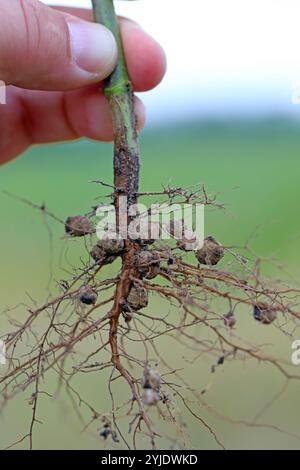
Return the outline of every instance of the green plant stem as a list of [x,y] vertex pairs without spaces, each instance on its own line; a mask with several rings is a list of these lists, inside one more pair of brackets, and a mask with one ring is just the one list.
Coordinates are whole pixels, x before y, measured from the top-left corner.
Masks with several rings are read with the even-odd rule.
[[119,195],[127,195],[128,207],[136,202],[139,186],[140,157],[136,116],[134,110],[134,98],[132,86],[128,73],[123,45],[118,22],[114,7],[113,0],[92,0],[95,21],[104,25],[111,30],[115,37],[118,48],[118,62],[116,67],[112,74],[105,82],[104,92],[109,102],[111,109],[114,133],[114,171],[115,203],[117,210],[119,205]]

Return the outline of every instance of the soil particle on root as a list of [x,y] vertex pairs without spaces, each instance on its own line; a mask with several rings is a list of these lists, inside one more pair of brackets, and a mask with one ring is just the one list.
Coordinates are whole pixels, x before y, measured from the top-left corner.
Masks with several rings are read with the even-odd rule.
[[91,257],[98,263],[106,264],[110,264],[114,262],[116,258],[116,256],[114,255],[109,255],[104,251],[102,247],[98,245],[98,242],[92,249],[90,252]]
[[139,286],[133,286],[131,289],[129,294],[125,302],[124,301],[123,309],[125,312],[129,312],[141,310],[143,308],[147,307],[148,303],[148,294],[147,290],[143,287]]
[[228,314],[224,315],[224,325],[227,327],[233,329],[236,324],[237,320],[235,315],[233,313],[229,312]]
[[101,262],[104,264],[109,264],[113,262],[116,258],[118,256],[123,252],[124,248],[124,240],[120,239],[116,239],[104,238],[105,239],[98,240],[96,244],[92,249],[90,253],[91,257],[97,262]]
[[135,256],[134,262],[137,269],[142,277],[146,277],[148,279],[153,279],[159,274],[160,270],[160,258],[159,253],[154,250],[143,249],[137,252]]
[[253,316],[255,320],[263,324],[268,325],[272,323],[276,320],[277,316],[277,313],[275,309],[262,302],[261,302],[254,305],[253,312]]
[[74,237],[81,237],[89,234],[93,231],[91,222],[86,216],[82,216],[78,216],[68,217],[65,223],[65,230],[66,234],[67,234]]
[[107,254],[108,255],[119,255],[124,249],[124,240],[122,239],[114,239],[107,237],[104,238],[100,240],[98,240],[97,245],[103,249]]
[[202,248],[196,251],[195,255],[200,264],[209,265],[216,265],[223,258],[224,254],[224,249],[212,236],[208,236],[210,237],[205,238]]
[[90,286],[82,286],[79,291],[79,300],[84,304],[88,305],[92,305],[96,304],[98,296],[97,292]]

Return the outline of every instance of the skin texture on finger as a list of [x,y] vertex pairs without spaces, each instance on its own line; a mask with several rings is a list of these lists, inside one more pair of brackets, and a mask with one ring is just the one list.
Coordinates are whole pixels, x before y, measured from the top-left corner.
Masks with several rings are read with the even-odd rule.
[[[99,91],[96,85],[69,92],[50,92],[23,90],[13,87],[8,87],[7,104],[0,107],[0,163],[5,163],[18,155],[33,144],[72,140],[82,137],[103,141],[113,141],[113,132],[109,106],[105,97]],[[144,126],[145,118],[145,112],[143,104],[139,99],[135,98],[135,108],[139,130]]]
[[[166,70],[166,56],[163,49],[156,40],[149,35],[134,21],[121,17],[120,24],[129,72],[130,77],[134,85],[135,91],[147,91],[158,85],[164,77]],[[92,11],[87,9],[59,7],[54,7],[59,11],[79,17],[87,21],[93,21],[93,16]]]

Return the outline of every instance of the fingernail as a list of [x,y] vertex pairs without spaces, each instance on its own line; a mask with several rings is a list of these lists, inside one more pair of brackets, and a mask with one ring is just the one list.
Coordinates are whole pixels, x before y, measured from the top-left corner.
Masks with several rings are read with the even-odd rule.
[[98,24],[81,21],[69,21],[68,24],[70,34],[71,46],[74,61],[82,69],[88,72],[99,75],[99,79],[105,78],[107,76],[112,72],[117,60],[117,48],[115,39],[112,33],[102,25]]

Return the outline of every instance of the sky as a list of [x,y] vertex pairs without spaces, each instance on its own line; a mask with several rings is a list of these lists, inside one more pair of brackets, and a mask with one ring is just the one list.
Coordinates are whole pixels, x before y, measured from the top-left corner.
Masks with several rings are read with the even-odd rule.
[[[279,114],[300,118],[300,0],[150,0],[124,1],[116,0],[115,4],[118,13],[136,20],[164,46],[168,60],[168,72],[163,82],[157,89],[146,94],[142,97],[148,108],[149,122],[168,119],[177,120],[198,117],[203,118],[241,116],[261,116]],[[86,7],[90,6],[90,0],[44,0],[44,3]]]

